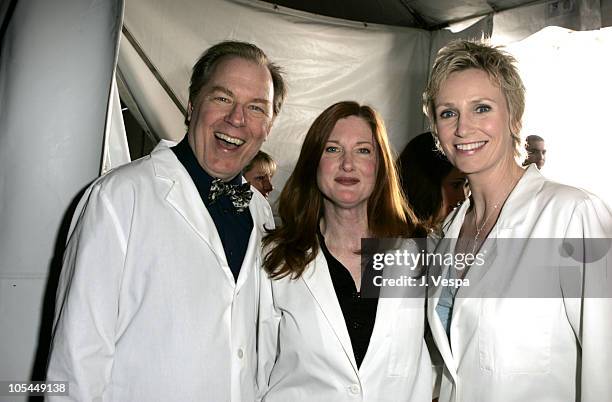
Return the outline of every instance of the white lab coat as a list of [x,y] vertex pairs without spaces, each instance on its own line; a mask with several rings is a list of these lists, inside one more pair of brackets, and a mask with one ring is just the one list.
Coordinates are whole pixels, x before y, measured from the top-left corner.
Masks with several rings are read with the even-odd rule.
[[379,298],[375,324],[366,354],[359,369],[356,364],[348,331],[333,285],[326,260],[320,251],[314,261],[310,263],[300,278],[296,280],[285,278],[278,280],[262,279],[260,318],[259,361],[258,383],[264,402],[327,402],[331,401],[396,402],[430,402],[432,393],[432,368],[427,348],[424,341],[424,298]]
[[[472,267],[466,276],[470,281],[470,286],[459,290],[452,317],[450,345],[436,310],[442,288],[431,289],[428,307],[428,318],[435,342],[445,363],[440,393],[440,402],[577,402],[609,400],[612,389],[612,299],[583,297],[579,293],[564,297],[564,285],[560,274],[552,285],[558,292],[558,297],[538,298],[511,298],[513,282],[533,274],[525,271],[532,265],[522,260],[523,252],[495,256],[495,244],[504,242],[503,238],[523,239],[546,238],[612,238],[612,214],[602,201],[585,191],[553,182],[544,178],[535,166],[531,164],[508,198],[488,239],[481,249],[490,252],[483,267]],[[607,258],[593,263],[580,265],[578,279],[585,290],[597,286],[609,287],[612,276],[609,269],[610,255],[609,249]],[[445,231],[445,239],[456,239],[469,206],[468,200],[457,211]],[[550,255],[550,264],[564,264],[558,250],[542,250],[543,255]],[[527,241],[512,241],[525,249],[531,244]],[[488,294],[490,298],[469,296]]]
[[48,380],[66,380],[70,382],[70,400],[82,402],[91,401],[135,402],[140,401],[222,401],[243,402],[255,399],[256,340],[261,254],[260,242],[264,224],[272,228],[273,220],[269,205],[256,190],[249,207],[254,223],[247,250],[237,282],[230,271],[218,232],[191,178],[166,143],[160,143],[151,155],[113,171],[94,182],[84,195],[75,215],[64,260],[57,298],[56,324],[48,371]]

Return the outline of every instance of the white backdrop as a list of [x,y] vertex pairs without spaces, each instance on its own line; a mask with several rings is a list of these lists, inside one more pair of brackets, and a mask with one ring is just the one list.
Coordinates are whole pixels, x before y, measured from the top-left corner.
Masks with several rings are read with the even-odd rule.
[[542,170],[544,175],[554,180],[589,190],[604,199],[612,207],[612,188],[610,184],[612,137],[610,102],[612,83],[610,76],[612,69],[612,27],[594,31],[577,32],[557,27],[548,27],[524,40],[508,45],[508,49],[518,60],[521,74],[527,89],[526,106],[522,136],[535,134],[544,138],[548,150],[546,163]]
[[[63,245],[61,222],[72,200],[85,185],[99,175],[111,85],[116,60],[123,5],[123,0],[103,1],[59,0],[22,0],[17,2],[0,43],[0,380],[26,381],[34,371],[40,380],[45,368],[55,292],[53,281],[58,273]],[[38,357],[36,365],[32,363],[38,350]],[[9,400],[26,400],[22,397]]]

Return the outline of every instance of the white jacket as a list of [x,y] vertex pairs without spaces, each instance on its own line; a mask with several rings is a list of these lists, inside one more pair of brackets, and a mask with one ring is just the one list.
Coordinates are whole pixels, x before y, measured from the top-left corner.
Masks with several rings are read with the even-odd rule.
[[[428,307],[428,318],[434,339],[445,364],[439,402],[565,402],[610,400],[612,393],[612,299],[585,297],[579,293],[569,295],[564,291],[578,280],[586,293],[596,286],[606,287],[609,296],[612,283],[610,249],[607,256],[595,262],[577,265],[572,282],[563,283],[561,274],[548,285],[559,292],[557,297],[539,298],[516,298],[512,286],[533,274],[532,264],[522,260],[532,244],[556,244],[524,240],[538,238],[612,238],[612,214],[602,201],[587,192],[547,180],[532,164],[508,198],[488,239],[481,249],[490,252],[483,267],[472,267],[465,277],[470,280],[469,288],[460,289],[454,305],[449,342],[436,310],[442,288],[431,289]],[[445,238],[456,239],[469,206],[468,200],[456,212],[445,233]],[[523,251],[496,255],[495,246],[503,243],[502,238],[513,238],[513,244],[521,246]],[[561,266],[572,261],[560,256],[559,250],[541,250],[552,266]],[[469,297],[480,292],[488,293],[490,298]]]
[[258,382],[265,402],[340,402],[344,401],[383,402],[431,402],[432,373],[429,355],[424,340],[424,298],[379,298],[375,324],[364,360],[358,369],[355,361],[350,338],[323,253],[319,252],[314,261],[310,263],[300,279],[292,280],[286,277],[279,280],[262,279],[260,316],[259,361]]
[[91,401],[135,402],[140,401],[223,401],[242,402],[254,400],[256,359],[255,350],[260,271],[260,242],[264,224],[271,228],[273,221],[269,205],[256,190],[249,207],[254,224],[245,258],[236,284],[228,265],[218,232],[191,178],[166,143],[162,143],[148,156],[111,172],[93,183],[83,197],[73,220],[58,291],[55,331],[48,370],[48,380],[70,381],[70,400],[82,402]]

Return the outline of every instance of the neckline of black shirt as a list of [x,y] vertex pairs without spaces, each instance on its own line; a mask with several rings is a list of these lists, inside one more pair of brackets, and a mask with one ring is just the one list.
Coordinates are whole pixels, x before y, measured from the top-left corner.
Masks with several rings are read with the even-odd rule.
[[[235,280],[237,280],[247,249],[253,226],[252,217],[248,208],[238,213],[227,195],[221,196],[213,204],[207,199],[214,178],[205,171],[200,165],[190,146],[186,135],[177,145],[171,148],[177,158],[184,167],[194,183],[204,205],[207,209],[215,225],[223,246],[227,262]],[[239,186],[242,182],[242,175],[239,174],[228,182]]]
[[350,338],[357,367],[359,368],[366,354],[374,327],[378,302],[377,298],[362,298],[357,290],[355,283],[350,273],[346,267],[332,255],[325,243],[325,239],[319,228],[317,234],[321,250],[326,260],[332,282],[345,322]]

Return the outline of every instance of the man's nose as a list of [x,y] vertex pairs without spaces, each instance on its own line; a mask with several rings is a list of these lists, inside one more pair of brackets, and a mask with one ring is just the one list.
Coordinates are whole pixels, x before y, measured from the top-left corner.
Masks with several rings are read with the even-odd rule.
[[227,115],[225,119],[227,122],[236,127],[241,127],[245,125],[245,117],[242,105],[238,103],[235,103],[230,110]]

